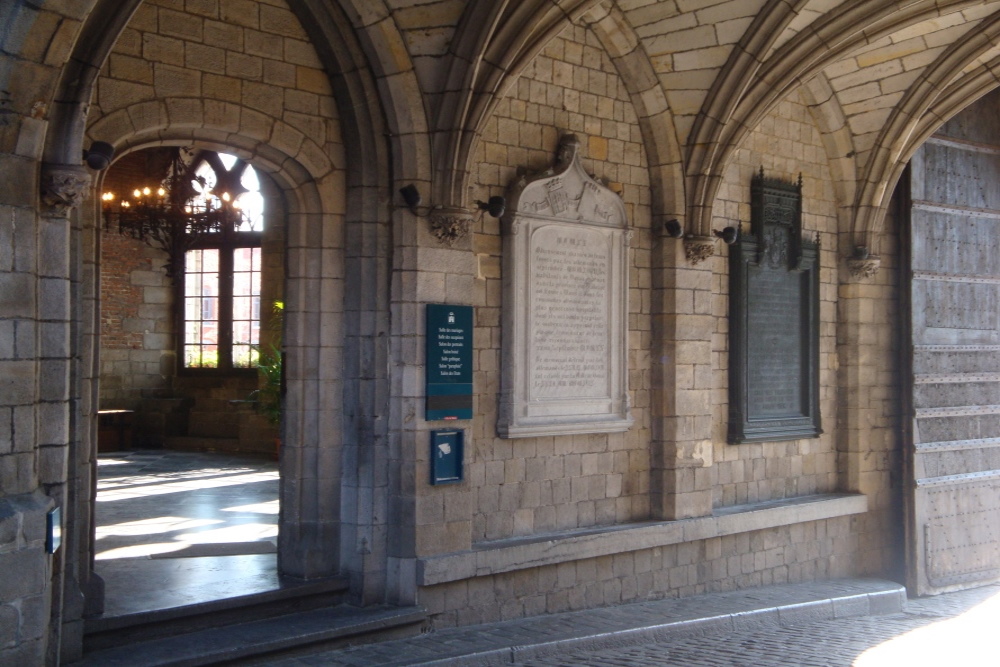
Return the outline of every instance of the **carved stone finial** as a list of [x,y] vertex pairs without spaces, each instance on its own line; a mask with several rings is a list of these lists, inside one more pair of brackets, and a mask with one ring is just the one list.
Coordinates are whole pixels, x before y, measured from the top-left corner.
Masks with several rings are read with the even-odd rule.
[[43,211],[50,215],[63,217],[67,216],[72,209],[78,207],[84,200],[91,184],[91,176],[87,169],[81,165],[43,164],[42,168],[40,190]]
[[686,236],[683,241],[686,259],[696,265],[712,256],[715,248],[715,238],[706,236]]
[[432,211],[430,217],[431,231],[440,242],[451,246],[468,235],[473,216],[469,210],[462,208],[440,208]]
[[869,249],[865,246],[856,246],[852,255],[847,260],[847,266],[852,277],[860,279],[863,278],[870,278],[877,274],[880,267],[880,257],[876,255],[871,255]]

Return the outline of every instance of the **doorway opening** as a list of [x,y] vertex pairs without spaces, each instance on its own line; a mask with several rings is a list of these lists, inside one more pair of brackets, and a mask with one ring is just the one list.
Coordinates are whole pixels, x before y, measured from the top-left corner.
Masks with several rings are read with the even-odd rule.
[[[179,606],[269,590],[279,587],[276,558],[279,508],[279,474],[285,231],[281,196],[266,176],[235,155],[215,151],[161,147],[137,151],[120,159],[108,170],[103,185],[106,212],[101,240],[100,396],[98,444],[98,485],[95,508],[95,571],[106,581],[105,617]],[[165,202],[183,186],[181,208],[193,217],[170,231]],[[237,212],[223,223],[195,219],[198,210]]]

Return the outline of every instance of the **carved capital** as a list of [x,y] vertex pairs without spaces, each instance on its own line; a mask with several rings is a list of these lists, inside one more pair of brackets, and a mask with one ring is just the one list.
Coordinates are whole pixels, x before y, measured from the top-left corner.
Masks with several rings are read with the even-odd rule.
[[847,259],[847,265],[852,277],[859,279],[867,278],[871,278],[876,275],[880,267],[880,257],[876,256],[870,256],[862,258],[856,257],[851,257]]
[[77,207],[84,201],[91,184],[91,177],[86,167],[79,165],[71,165],[49,164],[42,165],[40,191],[43,212],[49,215],[66,217],[72,209]]
[[876,255],[871,255],[869,249],[864,246],[856,246],[853,253],[847,260],[847,265],[851,276],[857,279],[867,278],[871,278],[878,272],[880,265],[880,257]]
[[450,246],[467,236],[474,216],[469,210],[462,208],[441,208],[433,210],[430,214],[431,231],[440,242]]
[[706,236],[686,236],[683,241],[686,259],[693,264],[698,264],[712,256],[715,248],[715,238]]

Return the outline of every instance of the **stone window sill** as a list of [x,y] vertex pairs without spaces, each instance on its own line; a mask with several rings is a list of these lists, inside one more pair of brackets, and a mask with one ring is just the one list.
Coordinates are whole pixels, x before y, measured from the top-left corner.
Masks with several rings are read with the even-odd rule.
[[868,508],[867,498],[864,494],[832,493],[715,509],[712,516],[672,521],[641,522],[624,525],[599,527],[479,543],[470,550],[417,558],[417,585],[426,586],[542,566],[682,543],[795,524],[865,513]]

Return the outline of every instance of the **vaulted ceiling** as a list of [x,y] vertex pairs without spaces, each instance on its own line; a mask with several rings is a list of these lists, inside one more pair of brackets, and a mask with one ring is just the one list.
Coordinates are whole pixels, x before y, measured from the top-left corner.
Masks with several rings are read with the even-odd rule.
[[[890,192],[907,158],[944,120],[998,85],[1000,0],[431,0],[288,0],[329,62],[329,70],[370,100],[378,96],[391,135],[416,137],[410,156],[396,155],[396,176],[416,170],[433,183],[436,200],[461,202],[479,132],[504,93],[536,55],[571,23],[591,26],[619,70],[643,124],[655,189],[667,200],[684,203],[659,213],[683,217],[687,229],[705,234],[711,227],[711,206],[728,163],[744,137],[781,101],[794,93],[807,101],[823,133],[832,170],[860,246],[877,230]],[[56,105],[87,85],[98,61],[138,0],[94,0],[63,11],[18,1],[0,10],[0,82],[13,98],[22,87],[31,94],[10,104],[28,106],[45,77],[19,81],[10,76],[16,67],[52,67],[67,57]],[[368,69],[368,85],[354,73]],[[30,44],[42,44],[33,58]],[[420,166],[419,154],[432,156]]]

